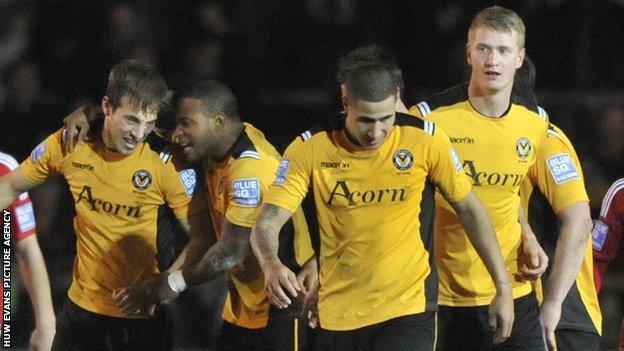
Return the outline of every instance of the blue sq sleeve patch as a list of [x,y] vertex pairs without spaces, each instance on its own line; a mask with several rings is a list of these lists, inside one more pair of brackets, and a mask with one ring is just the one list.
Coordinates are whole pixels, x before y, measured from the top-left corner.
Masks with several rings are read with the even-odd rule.
[[572,159],[569,154],[558,154],[551,157],[546,160],[548,167],[557,185],[571,180],[579,178],[579,174],[574,164]]
[[245,178],[243,179],[237,179],[233,181],[231,186],[232,192],[232,197],[234,202],[239,205],[245,207],[257,207],[260,203],[260,181],[256,178]]
[[600,220],[596,221],[593,229],[592,234],[593,249],[598,251],[601,250],[604,244],[609,228],[607,224]]

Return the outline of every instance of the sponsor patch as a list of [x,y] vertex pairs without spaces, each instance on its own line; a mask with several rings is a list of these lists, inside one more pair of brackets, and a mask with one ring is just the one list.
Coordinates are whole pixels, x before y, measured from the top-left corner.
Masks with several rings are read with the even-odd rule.
[[595,221],[595,222],[592,234],[593,250],[601,250],[604,244],[609,228],[607,224],[600,220]]
[[245,178],[243,179],[237,179],[233,181],[231,186],[232,192],[232,197],[234,202],[239,205],[245,207],[257,207],[260,203],[260,184],[258,178]]
[[182,184],[188,196],[191,197],[193,194],[196,186],[197,180],[196,173],[194,169],[185,169],[180,172],[179,177]]
[[33,208],[31,202],[15,207],[15,212],[17,221],[22,232],[25,232],[35,228],[35,218]]
[[530,155],[532,148],[531,143],[529,139],[525,137],[520,137],[522,138],[519,138],[516,144],[516,153],[520,159],[524,160],[525,159]]
[[148,171],[144,170],[138,170],[133,174],[132,178],[132,182],[135,188],[139,190],[145,190],[149,188],[152,182],[152,177],[150,173]]
[[459,173],[462,171],[462,165],[460,160],[454,148],[451,148],[450,152],[450,156],[454,166],[456,173],[460,174]]
[[567,181],[579,178],[579,174],[574,164],[572,159],[569,154],[565,153],[555,155],[547,159],[546,162],[554,179],[557,184],[561,184]]
[[288,172],[290,161],[289,159],[283,158],[282,158],[278,167],[275,180],[274,179],[274,184],[280,185],[284,183],[286,179],[286,176]]
[[401,171],[405,171],[412,167],[413,163],[413,155],[410,151],[403,149],[396,151],[393,156],[393,164],[397,169]]
[[42,141],[31,153],[31,158],[33,162],[36,162],[45,154],[46,150],[46,145],[45,141]]

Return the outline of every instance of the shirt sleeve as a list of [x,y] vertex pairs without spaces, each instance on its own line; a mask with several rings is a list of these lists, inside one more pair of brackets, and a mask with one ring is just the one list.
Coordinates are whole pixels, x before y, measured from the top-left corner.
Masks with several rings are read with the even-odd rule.
[[452,146],[446,133],[440,129],[436,128],[432,141],[429,162],[429,174],[431,178],[435,183],[443,196],[450,202],[456,202],[467,196],[471,189],[471,184],[468,177],[462,172],[462,163],[460,159]]
[[164,164],[161,180],[163,196],[165,201],[178,219],[186,219],[198,213],[205,208],[206,200],[205,194],[201,192],[194,193],[198,183],[198,171],[182,162],[178,157],[178,155],[174,155],[170,161]]
[[580,162],[572,145],[564,138],[552,134],[547,136],[536,156],[536,160],[529,170],[528,176],[532,183],[539,188],[541,193],[547,198],[555,213],[557,213],[569,206],[576,203],[589,201],[585,188],[582,170]]
[[[8,209],[11,213],[11,240],[16,243],[36,233],[36,223],[32,204],[27,193],[24,193],[19,196],[9,205]],[[5,154],[0,154],[0,176],[7,174],[13,170],[18,166],[17,161],[10,156]]]
[[614,183],[607,192],[603,201],[599,218],[595,223],[592,235],[594,260],[602,261],[608,263],[612,261],[617,255],[620,249],[622,243],[624,231],[624,178]]
[[306,194],[307,194],[312,174],[312,154],[313,150],[312,146],[313,140],[303,141],[298,137],[286,150],[280,162],[277,173],[272,185],[265,198],[265,202],[282,207],[294,213],[301,203]]
[[259,207],[274,178],[276,167],[274,161],[264,159],[268,156],[261,155],[259,159],[249,157],[236,159],[230,165],[226,182],[227,196],[227,209],[225,214],[225,218],[232,223],[241,226],[251,228],[257,215],[257,210]]
[[59,130],[45,139],[44,141],[34,148],[30,155],[20,166],[22,173],[27,180],[33,183],[38,184],[42,183],[52,174],[59,171],[61,163],[65,157],[62,146],[62,134],[63,130]]

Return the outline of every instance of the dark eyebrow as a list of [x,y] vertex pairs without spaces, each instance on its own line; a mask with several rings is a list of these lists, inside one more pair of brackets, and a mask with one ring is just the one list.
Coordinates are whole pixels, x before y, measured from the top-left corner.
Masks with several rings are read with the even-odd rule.
[[394,115],[387,115],[381,118],[374,118],[367,116],[360,116],[358,117],[358,121],[366,123],[373,123],[376,121],[380,121],[382,122],[392,117]]

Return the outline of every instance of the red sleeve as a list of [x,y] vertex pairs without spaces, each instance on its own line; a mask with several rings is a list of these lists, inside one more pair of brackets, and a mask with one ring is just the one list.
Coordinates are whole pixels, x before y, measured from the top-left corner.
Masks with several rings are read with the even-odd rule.
[[624,177],[613,183],[606,194],[601,207],[600,217],[595,223],[592,234],[594,265],[594,278],[597,290],[600,290],[607,269],[610,262],[617,257],[622,243],[624,228]]
[[[11,213],[11,238],[14,243],[18,242],[31,235],[35,234],[36,230],[34,213],[32,205],[27,193],[23,193],[9,205],[8,209]],[[0,176],[7,174],[17,167],[17,163],[13,158],[8,155],[0,153]]]

